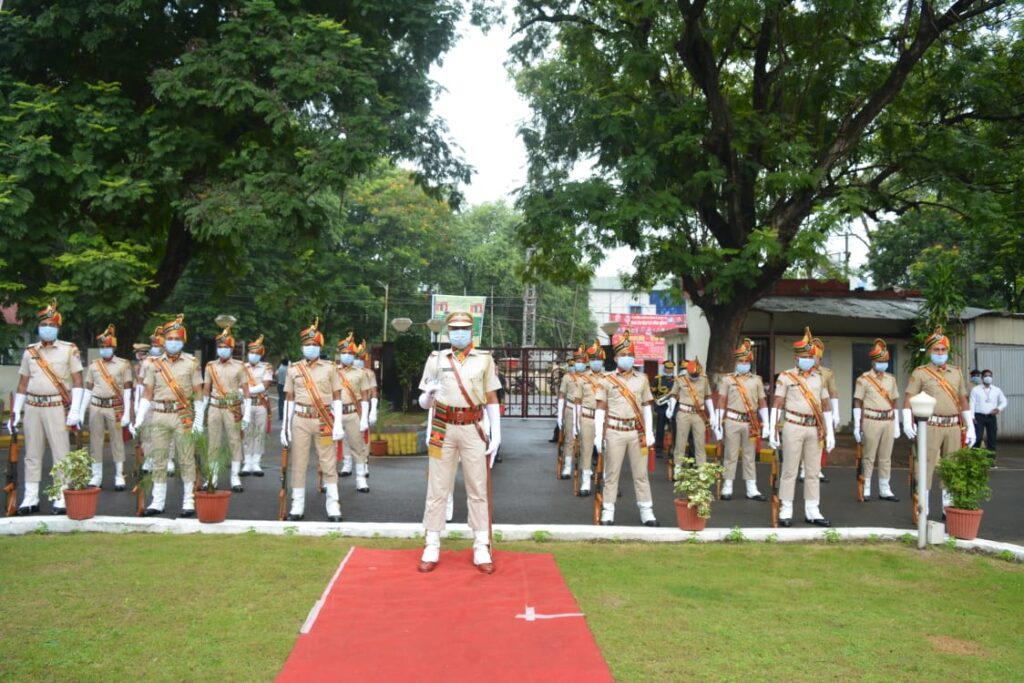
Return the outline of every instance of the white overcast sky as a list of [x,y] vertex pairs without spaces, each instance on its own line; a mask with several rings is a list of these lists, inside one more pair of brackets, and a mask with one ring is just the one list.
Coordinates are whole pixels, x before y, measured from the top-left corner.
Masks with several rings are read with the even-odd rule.
[[[468,203],[473,204],[504,199],[510,204],[514,202],[513,192],[524,183],[526,174],[526,157],[523,145],[517,133],[519,126],[529,115],[529,106],[517,93],[505,67],[508,49],[514,41],[511,36],[512,22],[508,21],[506,25],[494,27],[486,34],[464,22],[461,28],[461,39],[445,57],[443,65],[434,68],[431,75],[445,90],[435,102],[435,112],[447,121],[450,137],[461,150],[462,156],[475,170],[471,183],[463,189]],[[613,251],[598,270],[597,275],[608,276],[631,269],[633,259],[629,249],[621,248]],[[849,239],[851,263],[855,268],[866,261],[867,248],[859,239]],[[833,236],[828,246],[835,258],[844,251],[845,239]]]

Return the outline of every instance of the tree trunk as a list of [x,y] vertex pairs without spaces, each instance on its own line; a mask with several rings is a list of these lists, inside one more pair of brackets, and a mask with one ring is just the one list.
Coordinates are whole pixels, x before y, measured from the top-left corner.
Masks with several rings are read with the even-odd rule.
[[755,302],[757,298],[740,297],[726,304],[702,308],[710,327],[706,372],[714,387],[718,385],[718,380],[723,374],[734,371],[733,352],[743,337],[741,331],[748,313]]

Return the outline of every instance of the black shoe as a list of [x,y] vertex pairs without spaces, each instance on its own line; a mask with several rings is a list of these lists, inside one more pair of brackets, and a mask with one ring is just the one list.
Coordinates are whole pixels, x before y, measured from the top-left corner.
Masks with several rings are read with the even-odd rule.
[[763,502],[767,500],[764,494],[758,493],[760,494],[758,494],[754,496],[746,496],[747,500],[761,501]]
[[831,525],[830,521],[826,519],[822,518],[815,519],[813,520],[805,517],[805,522],[812,525],[816,526],[825,527],[830,527]]
[[723,494],[720,496],[720,500],[727,501],[732,499],[732,494]]
[[147,507],[143,512],[141,516],[148,517],[155,516],[163,514],[163,510],[159,510],[152,508]]
[[326,485],[324,485],[320,487],[320,491],[318,491],[322,494],[325,494],[326,492]]
[[117,492],[122,492],[126,490],[126,486],[122,485],[115,485],[114,489],[116,493]]
[[264,477],[265,473],[261,470],[258,470],[251,473],[251,475],[255,477]]
[[231,491],[236,493],[240,493],[244,491],[244,489],[242,485],[236,485],[231,487]]
[[246,471],[243,470],[239,472],[239,476],[242,477],[250,476],[253,473]]
[[54,507],[52,510],[52,514],[56,516],[62,515],[66,515],[66,508],[58,507]]
[[614,521],[609,521],[601,520],[599,525],[605,526],[609,526],[614,525]]
[[18,507],[17,512],[17,516],[27,516],[37,514],[41,511],[38,504],[35,505]]
[[591,491],[587,489],[581,489],[578,495],[581,497],[588,497],[591,495]]
[[286,518],[286,521],[301,521],[304,519],[304,515],[300,514],[295,514],[289,513]]
[[360,488],[356,488],[357,492],[364,493],[368,493],[370,490],[368,486],[367,486]]
[[195,517],[196,513],[197,512],[193,509],[189,510],[182,510],[179,516],[183,518],[190,518]]
[[330,522],[334,523],[338,523],[342,521],[342,516],[340,515],[330,515],[327,517],[327,521]]
[[657,520],[655,519],[656,520],[651,520],[644,522],[643,523],[644,526],[651,527],[656,527],[660,526]]
[[556,443],[557,441],[557,439],[553,438],[548,440],[548,443]]
[[142,468],[141,471],[144,474],[151,474],[152,472],[152,470],[148,468]]
[[571,478],[571,475],[560,474],[559,477],[560,480],[567,480]]
[[830,483],[830,480],[826,477],[822,477],[824,476],[820,477],[819,478],[819,483]]
[[879,500],[890,502],[899,502],[899,498],[893,495],[889,495],[891,496],[879,496]]
[[343,471],[339,472],[339,477],[347,477],[352,476],[352,472],[351,471],[345,472],[347,471]]
[[499,455],[496,455],[495,459],[495,463],[499,463],[503,462],[503,458]]
[[869,495],[865,495],[864,497],[863,495],[863,501],[861,502],[870,502],[871,500],[871,496]]
[[789,528],[792,524],[792,520],[790,519],[781,519],[781,517],[778,521],[778,525],[781,527]]

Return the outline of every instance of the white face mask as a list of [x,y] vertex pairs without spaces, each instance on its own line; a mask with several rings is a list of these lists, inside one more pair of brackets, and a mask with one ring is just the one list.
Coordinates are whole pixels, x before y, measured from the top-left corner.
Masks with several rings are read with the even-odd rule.
[[888,362],[878,362],[873,365],[875,370],[880,373],[884,373],[887,369],[889,365]]
[[584,372],[586,369],[586,364],[582,362],[579,362],[574,364],[574,368],[575,372],[580,373]]
[[168,354],[173,355],[180,353],[183,347],[183,342],[179,340],[167,340],[165,343],[165,348]]
[[163,351],[162,347],[158,346],[151,346],[149,351],[149,355],[153,357],[158,357],[162,355]]
[[815,359],[811,358],[804,357],[800,357],[797,359],[798,367],[803,371],[808,371],[814,367],[815,363]]
[[948,359],[948,354],[940,354],[932,353],[930,356],[931,361],[934,365],[939,366],[945,365]]
[[226,360],[230,358],[232,354],[232,349],[224,347],[218,347],[216,350],[218,357],[222,360]]
[[353,364],[354,359],[354,355],[350,353],[341,353],[340,356],[340,362],[344,365],[349,366]]
[[472,331],[468,329],[456,329],[452,330],[449,330],[449,339],[452,346],[459,349],[464,349],[469,345],[472,339]]
[[750,372],[751,366],[749,363],[739,363],[735,366],[737,374],[745,374]]
[[260,354],[248,353],[248,360],[251,365],[255,365],[259,363],[261,358]]
[[114,348],[100,348],[99,353],[100,357],[104,359],[104,360],[108,360],[113,357],[114,352]]
[[48,343],[51,343],[57,339],[59,328],[50,326],[38,326],[38,335],[41,340]]
[[353,362],[353,365],[359,369],[363,369],[365,366],[365,362],[361,359],[356,358]]
[[602,372],[604,369],[604,361],[600,360],[590,361],[590,367],[593,372]]
[[993,380],[993,376],[983,376],[982,381],[985,385],[991,385]]
[[635,360],[632,356],[623,356],[616,359],[617,366],[620,370],[624,372],[629,371],[633,368]]
[[305,359],[310,361],[314,360],[319,359],[321,347],[317,345],[308,345],[302,347],[302,352]]

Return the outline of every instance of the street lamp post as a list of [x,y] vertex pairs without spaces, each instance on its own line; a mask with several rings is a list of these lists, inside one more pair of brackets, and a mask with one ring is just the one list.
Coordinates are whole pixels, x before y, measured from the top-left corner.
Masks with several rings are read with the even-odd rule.
[[924,392],[920,392],[909,399],[910,407],[917,424],[917,467],[918,527],[918,549],[925,549],[927,542],[927,520],[929,504],[928,498],[927,475],[927,422],[933,414],[937,399]]

